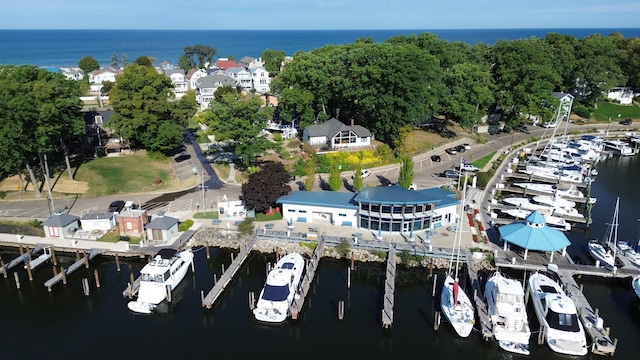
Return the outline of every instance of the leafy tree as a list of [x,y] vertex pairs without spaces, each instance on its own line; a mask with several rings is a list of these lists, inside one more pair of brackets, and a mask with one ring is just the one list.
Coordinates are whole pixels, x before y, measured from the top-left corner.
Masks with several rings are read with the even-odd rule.
[[402,160],[402,164],[399,175],[398,181],[398,185],[403,188],[408,189],[412,183],[414,178],[414,166],[413,159],[409,156],[405,156]]
[[261,58],[265,66],[265,69],[269,72],[272,77],[278,74],[280,71],[281,66],[284,61],[286,54],[283,50],[278,50],[266,49],[261,53]]
[[463,127],[472,130],[474,125],[480,122],[483,113],[479,112],[480,107],[484,109],[491,105],[494,101],[493,89],[493,81],[488,67],[480,65],[468,63],[456,64],[445,70],[443,81],[449,93],[442,101],[442,110],[447,120],[451,118],[455,120]]
[[[179,59],[179,65],[185,72],[193,68],[199,67],[200,68],[204,68],[213,61],[213,58],[217,52],[216,48],[206,45],[196,45],[192,46],[186,46],[184,49],[184,53]],[[195,60],[196,56],[198,60],[197,64]]]
[[111,68],[116,69],[120,68],[119,67],[119,63],[118,56],[116,52],[113,52],[111,56],[111,60],[110,64]]
[[81,58],[78,63],[78,67],[86,74],[88,74],[93,71],[96,70],[100,69],[100,65],[96,59],[90,56],[86,56],[82,58]]
[[580,40],[577,48],[578,58],[575,71],[575,77],[584,83],[586,100],[593,103],[598,99],[602,97],[603,93],[613,87],[625,84],[627,79],[623,74],[618,62],[611,60],[620,58],[622,54],[611,38],[601,36],[597,34]]
[[198,104],[196,100],[196,95],[194,90],[190,90],[185,93],[185,95],[176,101],[171,104],[171,118],[178,122],[179,124],[183,125],[187,125],[188,121],[195,115],[198,109]]
[[115,83],[110,81],[103,81],[102,84],[103,85],[100,91],[103,95],[108,95],[112,88]]
[[405,125],[399,129],[398,144],[397,153],[401,156],[409,156],[417,151],[417,146],[413,132],[414,127],[411,125]]
[[153,62],[151,57],[142,55],[144,56],[142,56],[137,57],[134,61],[134,64],[136,64],[147,67],[153,67]]
[[354,187],[356,191],[360,191],[363,187],[364,183],[362,178],[360,175],[362,172],[362,165],[359,161],[356,165],[354,172],[353,183],[353,187]]
[[183,137],[183,129],[178,122],[172,120],[171,105],[168,100],[173,96],[171,80],[163,74],[159,74],[154,68],[137,64],[133,64],[125,68],[124,73],[118,77],[110,93],[110,100],[114,113],[109,123],[110,128],[117,134],[121,134],[122,137],[140,144],[148,150],[164,152],[170,150],[180,143]]
[[257,212],[265,212],[276,205],[279,198],[288,194],[293,190],[288,184],[290,177],[281,163],[269,162],[264,164],[260,167],[260,171],[250,174],[247,183],[242,185],[242,193],[245,205],[249,209],[253,209]]
[[315,183],[316,166],[316,162],[313,158],[309,158],[305,163],[304,169],[305,171],[305,179],[304,183],[306,192],[307,191],[312,191]]
[[[342,179],[340,174],[339,165],[338,163],[335,163],[331,164],[330,172],[328,181],[330,189],[333,191],[339,191],[342,186]],[[356,177],[361,175],[359,174],[355,174]]]

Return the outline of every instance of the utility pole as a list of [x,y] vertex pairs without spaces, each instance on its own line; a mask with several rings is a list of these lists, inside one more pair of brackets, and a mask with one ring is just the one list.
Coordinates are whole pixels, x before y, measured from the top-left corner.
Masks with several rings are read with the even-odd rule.
[[206,191],[206,187],[204,184],[204,170],[202,166],[201,168],[201,185],[200,183],[202,198],[202,205],[203,213],[206,213],[206,200],[205,195]]

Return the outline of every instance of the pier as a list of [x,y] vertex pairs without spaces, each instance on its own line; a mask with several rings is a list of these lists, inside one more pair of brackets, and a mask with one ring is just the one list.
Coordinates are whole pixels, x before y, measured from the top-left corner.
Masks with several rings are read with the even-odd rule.
[[47,246],[39,243],[31,251],[27,246],[27,252],[23,254],[23,249],[21,245],[20,249],[21,255],[13,260],[8,264],[4,265],[1,270],[4,275],[7,271],[20,264],[24,262],[26,264],[30,262],[32,257],[45,247]]
[[254,234],[248,241],[244,248],[240,252],[237,257],[233,259],[227,270],[223,272],[219,280],[216,281],[213,287],[205,297],[202,293],[201,295],[202,301],[202,307],[205,307],[210,310],[214,304],[230,282],[248,256],[253,246],[257,240],[257,238]]
[[393,246],[389,245],[386,268],[385,289],[384,294],[382,316],[382,322],[383,328],[391,328],[393,321],[394,292],[395,288],[396,259],[396,252]]
[[468,274],[473,292],[473,298],[476,308],[481,329],[482,336],[485,341],[487,341],[493,338],[493,327],[489,313],[488,307],[485,298],[484,293],[481,289],[481,285],[478,278],[477,272],[475,268],[475,262],[468,249],[465,249]]
[[304,303],[317,269],[324,247],[324,236],[319,236],[317,246],[313,253],[311,258],[308,263],[306,268],[306,272],[300,285],[299,292],[294,298],[290,306],[290,314],[292,319],[297,319],[300,311],[303,307]]
[[44,283],[50,293],[52,291],[52,287],[60,281],[63,280],[63,283],[66,284],[66,276],[70,274],[79,268],[84,264],[87,269],[89,266],[89,261],[96,257],[98,255],[105,251],[104,249],[90,249],[89,251],[84,253],[84,257],[80,258],[66,269],[61,268],[61,272],[57,274],[52,278]]

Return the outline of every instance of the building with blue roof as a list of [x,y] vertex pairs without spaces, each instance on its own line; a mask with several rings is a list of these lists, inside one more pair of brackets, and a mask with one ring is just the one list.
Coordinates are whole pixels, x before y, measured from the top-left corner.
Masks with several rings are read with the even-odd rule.
[[296,191],[277,200],[282,206],[284,218],[290,222],[304,222],[325,223],[358,228],[365,230],[390,232],[395,233],[412,233],[421,230],[425,231],[457,222],[456,208],[460,202],[455,193],[439,188],[426,189],[413,191],[397,186],[366,187],[356,194],[341,192],[322,191],[316,192]]

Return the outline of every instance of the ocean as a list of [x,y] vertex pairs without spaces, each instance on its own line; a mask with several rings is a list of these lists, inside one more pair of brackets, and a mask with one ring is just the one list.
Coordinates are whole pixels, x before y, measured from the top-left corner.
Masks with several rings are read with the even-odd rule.
[[242,31],[234,30],[79,30],[0,30],[0,64],[27,64],[48,67],[76,66],[80,58],[89,55],[95,58],[102,67],[109,67],[113,52],[121,59],[125,53],[130,63],[141,54],[156,59],[155,64],[165,61],[176,63],[182,54],[185,47],[200,44],[216,48],[218,57],[232,56],[237,59],[247,56],[258,58],[265,49],[283,50],[287,55],[293,55],[299,51],[307,51],[329,44],[344,44],[351,43],[360,38],[369,37],[378,42],[382,42],[392,37],[430,32],[437,35],[440,39],[452,42],[459,41],[470,44],[483,43],[491,45],[502,39],[509,40],[527,38],[533,36],[542,38],[549,32],[568,34],[580,38],[595,34],[609,35],[614,32],[621,32],[625,38],[640,37],[640,28],[628,29],[494,29],[472,30],[299,30],[292,31],[280,30],[259,31],[253,30]]

